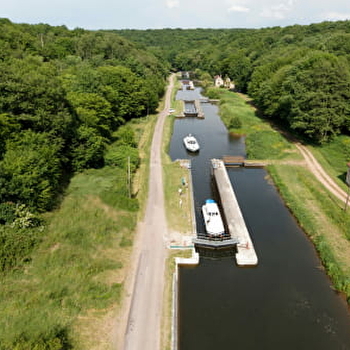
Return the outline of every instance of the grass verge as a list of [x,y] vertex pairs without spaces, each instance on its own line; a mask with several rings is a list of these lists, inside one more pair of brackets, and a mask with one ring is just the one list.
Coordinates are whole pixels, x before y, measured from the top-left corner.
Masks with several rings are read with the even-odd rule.
[[170,231],[178,232],[184,234],[188,234],[192,232],[192,209],[190,180],[190,170],[183,166],[181,166],[181,162],[172,162],[168,154],[169,147],[171,139],[173,127],[175,119],[174,115],[169,115],[165,121],[163,133],[162,154],[163,174],[164,184],[165,202],[168,227]]

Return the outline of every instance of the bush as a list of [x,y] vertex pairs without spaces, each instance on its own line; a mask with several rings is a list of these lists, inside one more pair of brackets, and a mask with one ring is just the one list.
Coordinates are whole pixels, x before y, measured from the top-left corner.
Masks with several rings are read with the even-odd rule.
[[135,140],[135,135],[134,131],[130,125],[122,125],[124,126],[120,126],[113,136],[115,137],[117,141],[116,140],[117,145],[126,145],[135,148],[137,147],[137,144]]
[[14,229],[10,227],[6,226],[0,226],[0,271],[7,271],[14,268],[19,268],[25,263],[31,260],[30,256],[35,247],[37,246],[40,241],[41,236],[38,230],[23,230]]
[[139,165],[139,157],[138,150],[134,148],[127,145],[122,145],[118,146],[116,142],[109,148],[105,155],[105,164],[111,166],[116,166],[122,169],[127,169],[128,165],[128,159],[130,156],[130,171],[133,172],[136,170]]
[[0,224],[4,225],[5,224],[10,224],[14,221],[16,217],[15,212],[16,207],[14,203],[10,202],[6,202],[4,203],[0,203]]
[[241,119],[237,116],[233,117],[232,117],[229,124],[230,124],[229,127],[230,128],[238,129],[242,127],[243,124],[242,123]]

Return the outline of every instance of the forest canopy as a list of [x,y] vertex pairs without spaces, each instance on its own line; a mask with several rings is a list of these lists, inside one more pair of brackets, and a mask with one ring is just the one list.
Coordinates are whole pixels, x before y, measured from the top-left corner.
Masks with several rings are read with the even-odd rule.
[[[128,121],[154,111],[164,90],[165,79],[170,69],[192,71],[202,80],[204,88],[212,83],[213,76],[218,74],[234,81],[236,91],[250,94],[264,117],[280,122],[299,135],[317,143],[325,143],[341,133],[348,134],[350,129],[350,44],[350,21],[326,22],[304,26],[299,25],[258,29],[177,29],[89,31],[79,28],[68,30],[65,26],[53,27],[46,24],[15,24],[7,19],[0,19],[0,153],[0,203],[12,202],[26,205],[36,211],[47,211],[55,205],[55,199],[65,177],[88,168],[100,167],[106,164],[106,148],[113,140],[113,133]],[[36,170],[40,163],[35,160],[41,154],[54,164],[44,171]],[[29,193],[35,189],[36,197],[29,200]]]
[[137,30],[121,30],[115,32],[151,50],[159,57],[166,57],[174,69],[198,72],[200,77],[204,72],[229,78],[234,81],[236,90],[250,95],[264,116],[280,122],[301,136],[317,143],[327,143],[333,136],[350,131],[350,110],[349,103],[350,81],[350,21],[340,21],[306,25],[296,25],[282,28],[278,27],[258,29],[166,29],[141,31]]
[[44,211],[52,209],[65,178],[76,171],[104,166],[106,146],[113,141],[113,132],[132,118],[138,118],[156,110],[159,98],[163,93],[169,65],[159,61],[151,52],[139,48],[134,44],[115,33],[99,31],[94,32],[81,29],[68,30],[65,26],[55,27],[44,24],[33,25],[23,24],[15,24],[6,19],[0,19],[0,185],[0,203],[24,204],[32,211]]

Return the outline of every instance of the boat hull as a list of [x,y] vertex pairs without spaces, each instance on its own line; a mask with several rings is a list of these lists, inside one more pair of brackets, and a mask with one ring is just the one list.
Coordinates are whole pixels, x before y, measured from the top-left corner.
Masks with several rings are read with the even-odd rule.
[[198,152],[200,148],[200,147],[197,140],[196,139],[193,135],[190,134],[184,138],[183,141],[185,146],[188,151],[193,152]]
[[207,234],[211,236],[219,236],[224,235],[225,231],[224,226],[219,210],[217,203],[213,200],[209,199],[205,201],[207,202],[202,206],[202,212],[204,220],[206,231]]

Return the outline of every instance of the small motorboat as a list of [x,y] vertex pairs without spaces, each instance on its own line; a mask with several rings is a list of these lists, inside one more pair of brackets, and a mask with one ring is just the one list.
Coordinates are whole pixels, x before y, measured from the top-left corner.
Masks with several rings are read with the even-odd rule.
[[188,134],[183,140],[185,146],[187,150],[193,152],[197,152],[200,148],[200,147],[197,140],[196,139],[192,134]]
[[220,236],[224,234],[225,232],[224,226],[219,210],[217,203],[212,199],[207,199],[205,203],[202,207],[202,213],[204,218],[205,226],[208,235],[213,236]]

